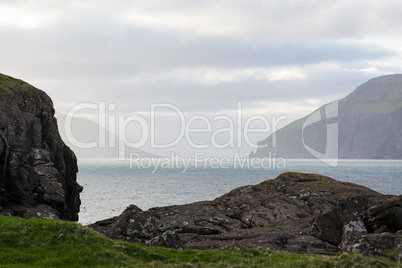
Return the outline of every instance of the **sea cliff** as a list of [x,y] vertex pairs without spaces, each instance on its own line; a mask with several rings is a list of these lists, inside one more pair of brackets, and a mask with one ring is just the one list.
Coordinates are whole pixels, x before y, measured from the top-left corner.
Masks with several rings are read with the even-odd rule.
[[52,218],[77,221],[80,203],[79,195],[83,188],[76,182],[76,175],[78,171],[76,156],[65,144],[60,137],[52,101],[46,93],[23,81],[0,73],[0,213],[9,216]]

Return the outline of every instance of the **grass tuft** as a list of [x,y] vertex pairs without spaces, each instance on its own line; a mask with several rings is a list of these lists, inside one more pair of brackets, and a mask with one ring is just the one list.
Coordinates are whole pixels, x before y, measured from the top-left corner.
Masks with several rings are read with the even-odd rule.
[[100,235],[94,231],[77,223],[54,220],[34,219],[24,219],[16,217],[8,217],[0,216],[0,266],[7,265],[22,267],[144,267],[383,267],[384,263],[390,267],[398,267],[396,263],[384,257],[365,257],[358,254],[343,254],[333,257],[317,255],[295,254],[258,249],[246,251],[236,250],[223,251],[211,250],[200,251],[196,250],[187,250],[181,251],[170,249],[154,247],[148,247],[138,244],[134,244],[118,240],[109,239]]

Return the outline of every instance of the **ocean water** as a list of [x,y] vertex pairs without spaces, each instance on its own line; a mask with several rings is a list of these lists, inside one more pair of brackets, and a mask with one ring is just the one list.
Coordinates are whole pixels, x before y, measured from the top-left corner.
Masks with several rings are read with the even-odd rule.
[[135,166],[130,166],[129,162],[108,160],[79,160],[78,182],[85,188],[81,194],[81,211],[79,215],[79,222],[85,225],[100,220],[119,215],[128,205],[134,204],[143,209],[154,207],[189,203],[206,200],[212,200],[239,186],[257,184],[268,179],[273,179],[280,174],[287,171],[313,173],[325,175],[341,181],[352,182],[362,185],[384,194],[402,195],[402,160],[340,160],[338,167],[332,167],[317,160],[288,160],[282,165],[274,165],[268,168],[238,167],[213,168],[193,166],[184,171],[183,167],[157,168],[151,166],[147,168]]

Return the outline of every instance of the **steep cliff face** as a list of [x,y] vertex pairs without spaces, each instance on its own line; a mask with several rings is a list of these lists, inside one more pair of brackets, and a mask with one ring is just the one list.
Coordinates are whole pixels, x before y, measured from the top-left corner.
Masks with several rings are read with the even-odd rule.
[[[402,159],[402,74],[375,77],[357,88],[350,94],[338,102],[338,115],[333,122],[338,122],[338,144],[339,158],[366,159]],[[326,105],[317,110],[321,116],[321,120],[313,124],[306,126],[303,130],[303,125],[315,112],[310,115],[293,122],[259,143],[262,147],[252,156],[265,157],[274,152],[277,157],[300,158],[313,158],[306,148],[307,146],[320,153],[324,154],[330,142],[327,138],[327,123],[325,111]],[[274,135],[276,139],[276,144],[272,144]]]
[[340,101],[339,118],[339,149],[341,158],[396,159],[402,159],[402,75],[389,75],[372,79],[360,86],[349,95]]
[[0,74],[0,213],[6,215],[14,215],[24,217],[56,218],[77,221],[80,203],[79,193],[83,190],[76,180],[76,175],[78,171],[76,156],[64,143],[60,137],[52,101],[46,93],[21,80]]

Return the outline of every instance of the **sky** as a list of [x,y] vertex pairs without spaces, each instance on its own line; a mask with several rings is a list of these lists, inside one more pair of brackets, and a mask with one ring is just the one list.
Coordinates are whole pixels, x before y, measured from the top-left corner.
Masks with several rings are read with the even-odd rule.
[[[128,142],[137,143],[151,128],[152,105],[160,105],[155,108],[155,144],[168,145],[184,134],[177,144],[163,148],[152,146],[149,135],[141,149],[166,156],[171,152],[187,155],[202,151],[209,155],[228,155],[238,152],[244,153],[251,150],[256,141],[266,138],[273,129],[277,118],[279,127],[308,114],[326,103],[342,98],[371,78],[387,74],[402,73],[402,2],[398,0],[330,0],[220,0],[190,1],[178,0],[116,1],[0,0],[0,72],[26,81],[47,92],[53,100],[57,112],[66,114],[79,104],[93,103],[97,109],[79,109],[75,115],[99,122],[100,107],[105,104],[110,131],[126,137]],[[263,129],[250,134],[249,143],[237,130],[243,128],[250,118],[248,128]],[[187,140],[182,128],[189,129],[201,128],[206,131],[192,131]],[[121,130],[114,122],[119,122],[119,116],[127,121]],[[233,121],[234,135],[222,129],[232,127],[229,120]],[[236,121],[241,110],[241,123]],[[141,117],[147,124],[141,124]]]

